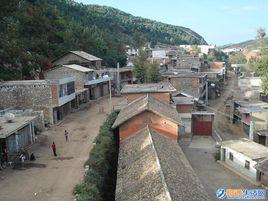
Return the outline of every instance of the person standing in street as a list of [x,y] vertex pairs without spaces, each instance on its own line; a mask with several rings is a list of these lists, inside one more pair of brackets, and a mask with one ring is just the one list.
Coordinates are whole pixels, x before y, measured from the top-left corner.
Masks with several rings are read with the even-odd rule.
[[66,129],[64,135],[65,135],[66,143],[68,140],[68,133]]
[[56,157],[57,156],[56,149],[56,143],[55,145],[54,140],[51,146],[51,147],[53,151],[54,156]]

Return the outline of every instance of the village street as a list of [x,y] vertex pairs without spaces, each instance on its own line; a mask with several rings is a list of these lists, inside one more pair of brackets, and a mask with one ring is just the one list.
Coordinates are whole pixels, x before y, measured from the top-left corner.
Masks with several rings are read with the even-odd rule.
[[[83,164],[88,159],[89,153],[93,146],[93,141],[98,133],[99,127],[106,118],[109,111],[109,98],[104,98],[99,101],[92,103],[79,111],[78,111],[67,116],[65,120],[59,125],[55,126],[39,135],[37,140],[32,149],[37,158],[35,162],[28,165],[26,163],[24,168],[17,170],[7,169],[3,171],[0,171],[0,201],[30,201],[34,200],[43,201],[57,201],[61,200],[67,201],[71,201],[75,198],[72,193],[74,186],[82,180],[84,172]],[[50,146],[54,140],[56,144],[58,157],[54,157]],[[112,104],[114,105],[118,104],[123,98],[112,98]],[[69,141],[65,143],[64,130],[69,131]]]
[[[212,137],[204,136],[195,136],[190,139],[184,138],[179,143],[191,165],[197,174],[204,186],[212,201],[213,200],[217,200],[216,193],[217,189],[222,188],[226,188],[237,189],[244,188],[251,189],[256,187],[244,178],[239,176],[215,161],[214,156],[216,152],[215,141]],[[230,120],[226,118],[232,114],[225,113],[225,105],[226,99],[232,97],[234,98],[240,95],[239,91],[236,86],[237,79],[233,73],[229,73],[229,78],[223,92],[220,97],[214,100],[209,101],[208,111],[215,112],[213,131],[218,133],[223,140],[227,140],[238,139],[244,137],[238,126],[232,124]]]

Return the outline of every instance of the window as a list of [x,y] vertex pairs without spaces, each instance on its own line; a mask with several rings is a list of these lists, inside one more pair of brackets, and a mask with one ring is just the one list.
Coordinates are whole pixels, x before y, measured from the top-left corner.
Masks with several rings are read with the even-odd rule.
[[250,168],[250,162],[246,160],[245,163],[245,168],[249,170]]
[[229,158],[232,162],[233,160],[233,155],[230,151],[229,153]]

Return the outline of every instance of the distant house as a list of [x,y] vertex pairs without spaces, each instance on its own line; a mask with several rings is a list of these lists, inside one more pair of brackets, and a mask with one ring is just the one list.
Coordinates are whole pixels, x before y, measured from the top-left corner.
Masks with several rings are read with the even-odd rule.
[[188,71],[201,72],[201,69],[204,64],[204,63],[203,59],[198,56],[186,55],[180,55],[173,61],[173,65],[172,67],[177,70],[184,70]]
[[69,65],[60,65],[53,68],[43,73],[46,79],[55,78],[63,78],[67,76],[71,76],[75,77],[76,98],[74,104],[77,108],[81,103],[85,103],[89,100],[94,100],[98,98],[109,94],[109,80],[112,80],[111,79],[107,74],[101,73],[99,71],[88,68],[75,64],[71,64]]
[[205,100],[206,92],[206,87],[207,75],[202,73],[185,72],[175,71],[166,71],[161,74],[163,81],[168,82],[170,82],[175,89],[179,92],[183,92],[188,94],[199,100]]
[[122,94],[127,98],[127,102],[130,103],[147,94],[149,94],[160,101],[167,102],[165,103],[170,103],[170,97],[172,92],[176,92],[176,89],[168,82],[160,82],[160,83],[140,84],[138,84],[126,85],[122,88],[121,93]]
[[134,133],[147,126],[153,128],[158,131],[163,133],[167,136],[177,139],[180,134],[180,128],[183,127],[183,124],[180,117],[175,108],[168,104],[162,102],[150,95],[146,95],[134,101],[129,104],[121,110],[117,118],[112,127],[114,128],[119,128],[120,142],[127,138],[133,135]]
[[261,184],[267,187],[268,187],[268,158],[266,158],[262,160],[255,165],[255,169],[260,173],[260,180]]
[[22,116],[16,117],[13,119],[9,121],[3,116],[0,116],[0,153],[2,154],[4,149],[8,150],[7,151],[8,157],[12,157],[17,155],[20,150],[35,142],[35,126],[34,121],[36,117],[37,116]]
[[53,66],[62,65],[76,64],[79,65],[89,68],[95,69],[100,69],[101,67],[101,65],[102,59],[87,53],[83,51],[70,51],[57,58],[52,61]]
[[261,94],[262,90],[262,82],[261,77],[243,77],[238,79],[238,86],[243,93],[245,97],[249,99],[253,99],[258,100]]
[[178,200],[205,201],[210,200],[202,184],[186,158],[182,150],[175,140],[169,138],[164,134],[158,130],[150,127],[144,127],[143,129],[139,130],[131,136],[126,139],[120,144],[118,161],[117,178],[115,201],[141,201],[146,200],[150,201],[157,200],[165,201]]
[[261,181],[262,174],[256,169],[256,165],[263,160],[268,157],[268,148],[264,146],[247,139],[244,138],[240,140],[234,140],[226,141],[222,142],[221,147],[221,161],[232,169],[239,173],[244,175],[250,179],[255,182],[257,182]]
[[96,71],[97,72],[101,75],[102,74],[108,74],[111,78],[114,89],[116,89],[119,93],[124,86],[125,85],[129,84],[133,84],[134,81],[136,81],[134,77],[134,73],[133,72],[134,68],[132,67],[123,67],[119,68],[106,68]]
[[250,139],[255,141],[261,144],[266,145],[268,144],[268,139],[266,135],[268,128],[268,103],[260,101],[234,101],[233,119],[233,123],[240,125],[244,132]]
[[55,123],[60,120],[71,111],[71,102],[75,97],[75,81],[74,77],[67,77],[62,79],[40,80],[32,80],[10,81],[0,83],[0,97],[6,97],[0,99],[0,108],[6,108],[13,107],[17,109],[32,109],[35,111],[43,111],[45,120],[46,122],[51,124]]

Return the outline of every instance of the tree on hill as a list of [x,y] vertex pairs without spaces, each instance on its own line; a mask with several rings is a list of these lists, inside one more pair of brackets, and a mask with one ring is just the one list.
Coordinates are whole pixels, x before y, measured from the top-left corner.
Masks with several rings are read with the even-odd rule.
[[140,47],[146,42],[158,42],[170,44],[207,44],[200,35],[189,29],[182,27],[170,25],[138,17],[133,16],[116,9],[104,6],[92,5],[84,5],[71,0],[1,0],[0,5],[0,79],[9,80],[11,79],[32,78],[31,72],[36,71],[44,70],[49,66],[52,59],[59,56],[68,51],[73,50],[82,50],[103,59],[103,65],[110,67],[116,67],[116,63],[119,62],[120,66],[124,66],[126,62],[125,45],[130,45],[134,47]]
[[237,53],[230,55],[229,58],[230,63],[235,64],[243,64],[247,63],[247,62],[246,58],[242,52],[237,52]]

